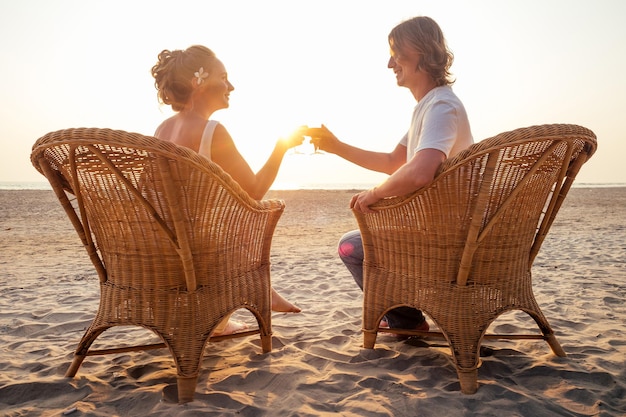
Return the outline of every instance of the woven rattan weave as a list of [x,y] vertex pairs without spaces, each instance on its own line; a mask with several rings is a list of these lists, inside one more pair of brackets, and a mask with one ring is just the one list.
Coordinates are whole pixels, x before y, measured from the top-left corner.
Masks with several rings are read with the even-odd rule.
[[[523,128],[501,134],[477,143],[444,163],[432,184],[408,196],[386,199],[376,204],[374,214],[355,213],[362,235],[365,254],[363,324],[365,348],[372,348],[375,343],[380,321],[387,310],[403,305],[421,309],[437,324],[450,346],[463,393],[474,393],[478,388],[479,351],[483,339],[488,328],[497,317],[507,311],[522,310],[533,318],[541,331],[540,335],[506,335],[512,338],[540,338],[547,341],[556,355],[566,356],[534,297],[531,278],[532,264],[580,168],[596,150],[596,136],[589,130],[580,126],[556,124]],[[429,336],[423,332],[399,330],[399,333]]]
[[[33,147],[31,158],[33,165],[48,179],[83,243],[98,273],[100,282],[100,302],[95,318],[80,341],[67,376],[74,376],[86,356],[159,347],[169,348],[177,369],[178,401],[184,403],[193,399],[204,347],[216,326],[233,311],[243,308],[248,309],[257,319],[260,328],[236,335],[260,334],[263,353],[271,350],[270,246],[275,227],[284,209],[284,203],[279,200],[254,201],[215,164],[192,151],[151,137],[110,129],[80,128],[52,132],[39,139]],[[90,350],[92,343],[109,327],[135,324],[151,330],[163,340],[163,344],[144,346],[127,346],[101,351]]]

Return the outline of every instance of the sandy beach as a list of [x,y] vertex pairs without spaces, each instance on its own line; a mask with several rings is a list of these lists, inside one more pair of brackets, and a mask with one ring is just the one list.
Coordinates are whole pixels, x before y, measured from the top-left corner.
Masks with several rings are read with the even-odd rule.
[[[285,199],[287,207],[277,227],[272,247],[272,278],[275,289],[304,310],[298,314],[273,313],[273,352],[262,355],[258,336],[229,340],[207,346],[194,401],[181,406],[164,400],[164,393],[176,384],[174,364],[166,349],[87,358],[74,379],[63,377],[77,344],[98,307],[98,278],[77,236],[51,191],[0,191],[0,415],[5,416],[115,416],[595,416],[619,417],[626,413],[626,187],[616,188],[575,188],[569,194],[533,266],[534,292],[568,357],[556,358],[545,342],[528,340],[485,341],[477,394],[462,395],[448,348],[440,341],[399,341],[381,334],[374,350],[363,349],[360,329],[362,294],[336,255],[336,242],[344,232],[356,228],[356,222],[347,207],[352,191],[271,191],[268,197]],[[524,313],[509,313],[497,320],[490,329],[502,333],[534,328]],[[149,343],[156,337],[142,328],[113,328],[100,337]],[[254,323],[248,312],[240,312],[236,318]]]

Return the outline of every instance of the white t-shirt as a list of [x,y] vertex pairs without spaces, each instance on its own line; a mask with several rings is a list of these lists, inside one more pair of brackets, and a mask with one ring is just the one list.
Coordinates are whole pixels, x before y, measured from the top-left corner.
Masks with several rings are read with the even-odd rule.
[[410,128],[399,143],[407,147],[407,162],[421,149],[436,149],[442,151],[448,158],[473,144],[473,139],[468,118],[464,106],[449,86],[440,86],[429,91],[419,102],[414,110]]

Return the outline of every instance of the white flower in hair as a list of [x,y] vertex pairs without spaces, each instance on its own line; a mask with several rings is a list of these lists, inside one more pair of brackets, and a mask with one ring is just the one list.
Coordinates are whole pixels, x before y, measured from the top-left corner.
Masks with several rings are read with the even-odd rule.
[[203,67],[200,67],[198,71],[194,73],[194,75],[197,79],[197,84],[200,85],[203,81],[203,80],[209,76],[209,73],[204,71]]

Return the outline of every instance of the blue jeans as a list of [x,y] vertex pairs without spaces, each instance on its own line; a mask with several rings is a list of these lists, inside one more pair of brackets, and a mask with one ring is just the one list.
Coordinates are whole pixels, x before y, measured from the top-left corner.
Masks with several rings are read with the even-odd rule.
[[[358,286],[363,290],[363,262],[364,256],[361,235],[359,230],[355,230],[347,233],[340,239],[338,250],[339,256],[353,277]],[[426,320],[420,310],[406,306],[396,308],[386,313],[385,318],[390,328],[412,329],[422,324]]]

